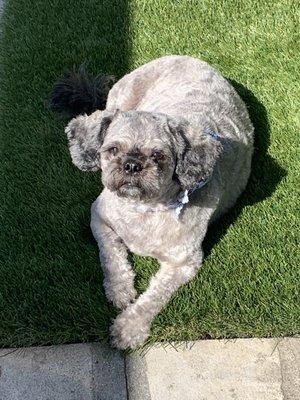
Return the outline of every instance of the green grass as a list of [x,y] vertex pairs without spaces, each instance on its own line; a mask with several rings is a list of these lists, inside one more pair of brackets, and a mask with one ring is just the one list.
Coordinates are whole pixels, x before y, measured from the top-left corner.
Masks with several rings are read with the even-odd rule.
[[[256,129],[256,149],[253,161],[253,172],[247,189],[234,209],[210,229],[205,243],[206,261],[196,279],[181,289],[154,322],[150,341],[232,337],[296,335],[300,333],[299,260],[299,159],[296,154],[299,147],[298,101],[299,95],[299,76],[297,24],[299,13],[297,3],[289,0],[273,1],[178,1],[156,0],[142,1],[50,0],[8,0],[2,24],[0,104],[1,162],[0,311],[0,346],[11,346],[97,340],[107,340],[109,321],[117,312],[106,302],[102,287],[102,276],[98,261],[98,252],[89,229],[89,207],[101,189],[99,173],[82,173],[71,164],[63,128],[65,124],[45,107],[45,102],[55,80],[62,72],[87,60],[93,73],[106,72],[119,76],[150,60],[166,54],[188,54],[210,62],[232,81],[247,103]],[[138,288],[143,291],[158,265],[153,260],[134,257]]]

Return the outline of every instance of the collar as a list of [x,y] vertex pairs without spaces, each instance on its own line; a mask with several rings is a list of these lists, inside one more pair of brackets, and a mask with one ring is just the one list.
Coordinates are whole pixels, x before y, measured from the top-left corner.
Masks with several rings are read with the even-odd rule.
[[167,205],[167,209],[173,209],[175,210],[175,214],[176,214],[178,218],[180,214],[185,205],[189,202],[189,196],[193,194],[194,192],[203,187],[211,180],[209,179],[205,179],[207,180],[203,180],[199,181],[195,187],[191,189],[183,191],[180,192],[175,201],[170,203]]
[[[189,201],[189,197],[196,191],[202,188],[207,184],[208,184],[211,178],[206,179],[202,179],[192,188],[188,190],[182,191],[177,196],[176,200],[169,203],[165,206],[161,206],[153,207],[139,204],[135,206],[135,210],[139,212],[147,212],[166,211],[172,209],[175,211],[175,216],[179,217],[181,212],[185,206]],[[205,128],[203,133],[205,133],[215,140],[220,140],[220,136],[209,128]]]

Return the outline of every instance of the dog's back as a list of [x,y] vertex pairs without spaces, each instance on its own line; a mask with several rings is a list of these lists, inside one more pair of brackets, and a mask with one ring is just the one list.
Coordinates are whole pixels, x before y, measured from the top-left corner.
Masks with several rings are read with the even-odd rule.
[[219,136],[224,148],[216,169],[215,174],[224,190],[220,198],[219,206],[215,213],[216,217],[232,206],[245,187],[250,173],[253,144],[253,129],[246,106],[230,83],[225,79],[212,67],[208,63],[192,57],[172,55],[159,58],[148,63],[136,69],[122,78],[108,91],[114,79],[110,76],[102,75],[94,79],[86,73],[83,68],[77,73],[67,74],[56,86],[53,92],[51,102],[52,108],[72,116],[82,113],[90,113],[100,108],[104,108],[107,93],[106,109],[112,111],[119,109],[123,111],[134,110],[155,113],[162,113],[177,118],[185,118],[201,131],[208,127]]
[[215,217],[224,212],[235,203],[237,198],[246,186],[250,173],[253,148],[253,127],[246,106],[231,84],[206,62],[187,56],[167,56],[152,61],[138,68],[125,76],[115,84],[109,93],[107,103],[107,109],[134,110],[163,113],[177,117],[183,117],[191,122],[196,126],[210,126],[213,131],[217,133],[224,147],[224,151],[216,169],[216,174],[220,185],[224,188]]

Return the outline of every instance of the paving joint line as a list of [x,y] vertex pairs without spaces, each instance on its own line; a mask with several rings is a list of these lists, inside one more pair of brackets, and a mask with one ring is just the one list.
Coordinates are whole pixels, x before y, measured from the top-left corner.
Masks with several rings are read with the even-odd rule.
[[126,392],[126,396],[127,400],[130,400],[129,390],[128,383],[127,366],[126,359],[127,361],[127,356],[123,356],[124,364],[124,370],[125,382]]

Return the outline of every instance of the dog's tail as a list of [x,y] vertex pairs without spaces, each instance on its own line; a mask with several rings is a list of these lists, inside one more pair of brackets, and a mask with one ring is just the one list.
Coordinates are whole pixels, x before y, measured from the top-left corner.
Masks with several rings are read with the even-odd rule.
[[99,109],[105,109],[108,93],[116,79],[113,76],[101,74],[95,77],[94,77],[88,73],[84,64],[80,66],[78,71],[73,70],[64,74],[56,83],[50,96],[50,100],[49,105],[51,109],[67,117],[72,118],[84,113],[89,114]]

